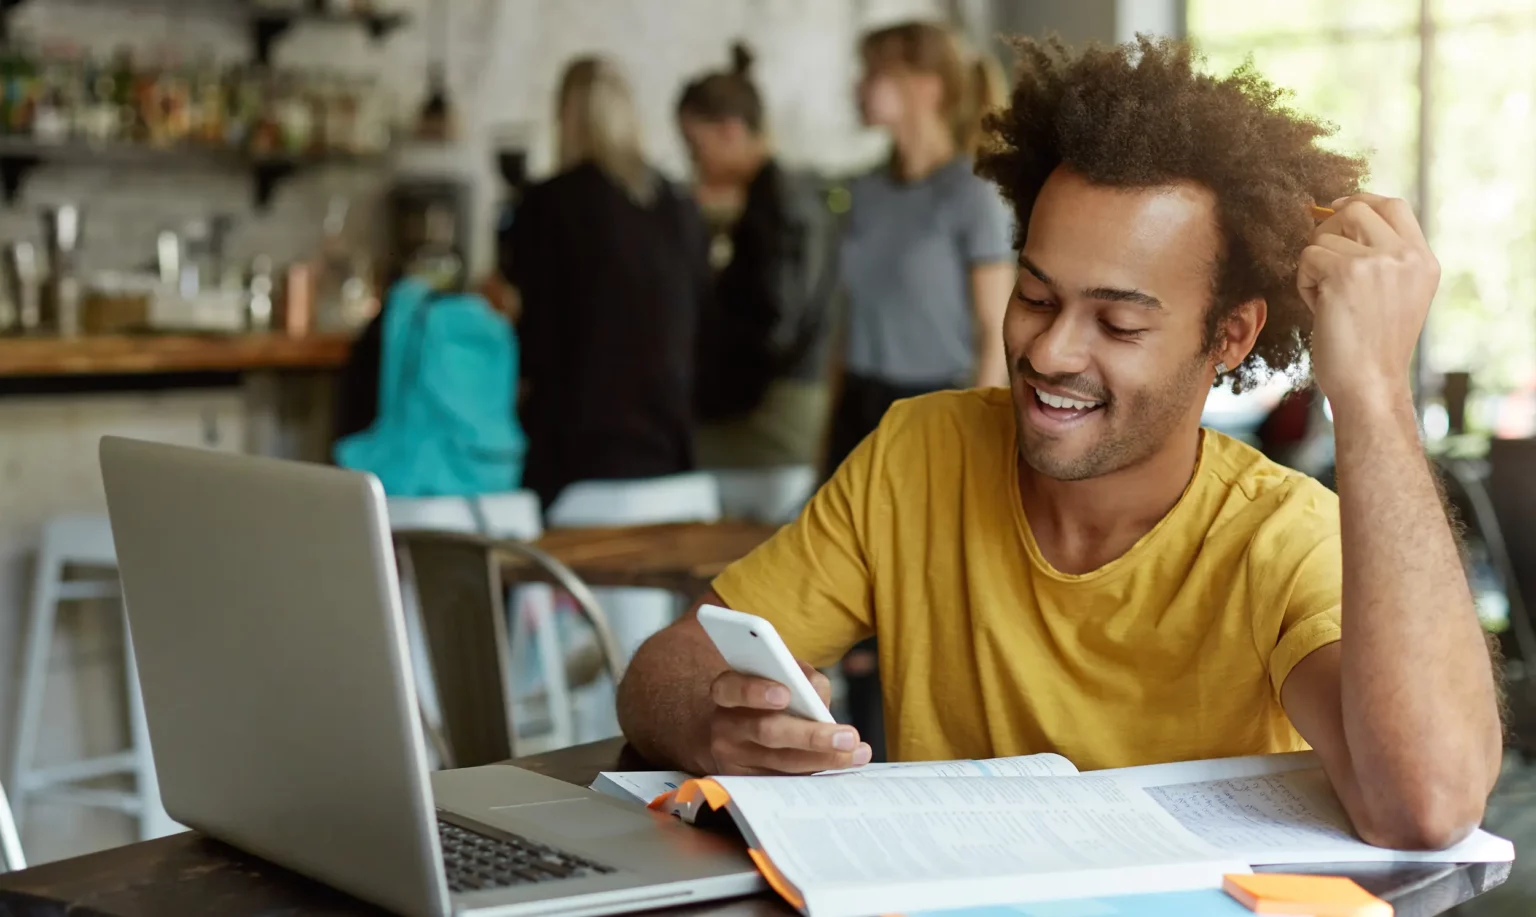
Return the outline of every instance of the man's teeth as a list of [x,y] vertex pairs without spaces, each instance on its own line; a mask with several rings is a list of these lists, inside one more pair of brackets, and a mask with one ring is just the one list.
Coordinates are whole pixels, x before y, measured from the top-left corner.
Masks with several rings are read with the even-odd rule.
[[1082,401],[1055,395],[1036,389],[1036,395],[1044,404],[1058,409],[1081,410],[1093,408],[1099,406],[1100,402],[1088,401]]

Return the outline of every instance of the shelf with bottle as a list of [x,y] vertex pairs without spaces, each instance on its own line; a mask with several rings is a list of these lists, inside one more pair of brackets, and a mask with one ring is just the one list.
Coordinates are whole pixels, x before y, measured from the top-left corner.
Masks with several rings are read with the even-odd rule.
[[9,201],[28,171],[45,162],[123,166],[220,164],[253,168],[257,179],[257,204],[264,204],[276,182],[300,167],[326,162],[365,162],[379,159],[390,147],[391,129],[382,99],[364,80],[327,72],[299,73],[249,65],[220,65],[208,53],[185,65],[171,52],[161,52],[148,64],[121,50],[110,59],[93,58],[68,45],[55,44],[40,48],[13,43],[0,46],[0,183]]
[[[410,17],[403,12],[382,10],[374,0],[241,0],[240,6],[249,18],[255,61],[260,64],[268,63],[274,43],[292,27],[303,22],[329,23],[361,26],[376,42],[410,22]],[[0,0],[0,40],[9,36],[8,27],[11,13],[32,0]]]

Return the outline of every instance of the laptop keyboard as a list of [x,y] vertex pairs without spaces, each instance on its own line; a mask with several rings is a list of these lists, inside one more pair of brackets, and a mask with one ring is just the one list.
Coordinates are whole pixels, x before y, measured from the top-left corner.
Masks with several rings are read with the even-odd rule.
[[448,883],[452,892],[463,892],[582,877],[616,872],[612,868],[515,835],[491,837],[440,819],[438,825]]

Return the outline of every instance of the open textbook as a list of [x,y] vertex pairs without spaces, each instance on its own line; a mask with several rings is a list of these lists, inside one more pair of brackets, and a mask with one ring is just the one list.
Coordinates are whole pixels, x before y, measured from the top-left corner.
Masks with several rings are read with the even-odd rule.
[[1246,864],[1194,836],[1139,788],[1107,777],[1019,776],[965,779],[905,774],[903,779],[865,779],[850,777],[720,777],[685,782],[675,795],[680,804],[702,797],[706,806],[726,811],[743,834],[752,857],[770,886],[809,917],[857,917],[872,914],[908,914],[959,907],[1220,887],[1223,875],[1249,872]]
[[[1502,862],[1514,859],[1513,844],[1479,829],[1454,847],[1438,851],[1401,851],[1367,845],[1356,836],[1314,753],[1302,752],[1162,764],[1090,772],[1087,776],[1113,779],[1141,789],[1195,836],[1256,866],[1269,865],[1366,862]],[[808,778],[769,778],[780,779],[874,778],[1048,776],[1082,778],[1082,774],[1064,757],[1050,754],[981,760],[871,765],[856,770],[828,772]],[[699,796],[680,804],[674,793],[690,776],[679,772],[618,772],[601,774],[592,788],[623,798],[643,802],[691,821],[705,802]]]

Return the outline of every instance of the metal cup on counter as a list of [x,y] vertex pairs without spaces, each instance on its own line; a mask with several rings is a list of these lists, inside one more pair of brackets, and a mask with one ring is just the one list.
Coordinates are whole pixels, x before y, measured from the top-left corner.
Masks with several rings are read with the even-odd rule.
[[42,286],[40,269],[35,245],[26,241],[16,241],[5,246],[0,264],[0,287],[8,306],[6,310],[8,320],[0,324],[0,329],[6,333],[35,334],[43,332]]
[[80,334],[82,291],[78,259],[83,227],[83,216],[79,207],[72,204],[62,204],[43,211],[42,220],[48,253],[49,275],[45,299],[51,329],[62,337],[74,337]]

